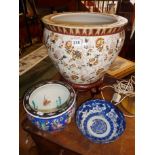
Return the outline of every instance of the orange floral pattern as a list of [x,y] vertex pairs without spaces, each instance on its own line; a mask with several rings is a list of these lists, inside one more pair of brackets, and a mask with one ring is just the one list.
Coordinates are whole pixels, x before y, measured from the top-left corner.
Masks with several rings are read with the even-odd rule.
[[96,41],[96,48],[101,52],[103,48],[104,43],[104,39],[102,38],[98,38]]
[[[119,53],[123,45],[125,37],[125,32],[123,31],[119,33],[114,34],[105,36],[92,36],[88,37],[82,36],[75,36],[60,34],[52,32],[47,29],[44,30],[46,30],[44,36],[45,43],[47,48],[48,48],[49,55],[56,65],[61,74],[65,77],[64,78],[73,83],[78,84],[87,84],[95,82],[101,78],[105,73],[108,68],[109,68],[111,63],[112,63]],[[76,42],[77,39],[77,43],[80,39],[80,45],[78,44],[74,44],[74,40]]]
[[71,41],[67,41],[65,45],[65,47],[68,51],[69,50],[72,48],[72,42]]

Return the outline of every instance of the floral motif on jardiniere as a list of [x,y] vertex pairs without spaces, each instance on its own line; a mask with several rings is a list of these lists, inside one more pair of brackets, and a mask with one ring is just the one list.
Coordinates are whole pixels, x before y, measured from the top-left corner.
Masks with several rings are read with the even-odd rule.
[[80,79],[82,80],[80,81],[85,81],[85,79],[83,75],[82,75]]
[[75,80],[79,78],[77,75],[71,75],[71,77],[74,81]]
[[103,48],[104,43],[104,39],[102,38],[98,38],[96,41],[96,47],[101,53],[101,51]]
[[105,54],[104,59],[105,62],[108,58],[107,54]]
[[63,64],[65,67],[69,65],[68,64],[64,62]]
[[87,56],[91,56],[93,52],[93,49],[88,49],[87,54]]
[[90,59],[89,60],[89,66],[96,65],[98,64],[98,59],[96,58],[92,58]]
[[64,45],[64,41],[62,41],[59,46],[59,48],[62,48]]
[[113,52],[113,49],[109,49],[108,55],[109,54],[110,56]]
[[71,53],[73,48],[72,43],[71,41],[67,41],[65,44],[65,48],[68,54],[69,53],[70,54]]
[[77,51],[73,50],[72,52],[72,56],[74,60],[77,59],[81,59],[82,56],[80,51],[76,50]]
[[76,73],[74,70],[70,72],[73,74],[77,74]]
[[58,35],[53,33],[52,34],[51,32],[50,37],[51,42],[55,43],[58,39]]
[[73,68],[77,67],[76,64],[71,64],[70,67]]

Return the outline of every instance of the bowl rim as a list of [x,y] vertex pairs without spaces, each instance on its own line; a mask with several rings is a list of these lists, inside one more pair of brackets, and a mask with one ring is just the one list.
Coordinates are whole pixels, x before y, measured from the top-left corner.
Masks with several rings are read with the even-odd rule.
[[[26,91],[26,92],[23,98],[23,106],[26,112],[30,115],[36,118],[40,118],[44,119],[57,117],[63,114],[69,110],[75,103],[76,99],[76,93],[74,89],[69,84],[65,82],[54,80],[50,81],[44,81],[37,84],[36,84]],[[55,112],[44,112],[35,110],[31,107],[29,103],[29,99],[31,95],[33,92],[34,91],[38,88],[42,86],[46,85],[48,84],[58,84],[63,86],[67,88],[70,93],[70,96],[68,100],[67,98],[67,106],[63,107],[65,106],[60,107],[58,111],[57,109]]]
[[[100,29],[107,28],[112,28],[125,26],[128,22],[128,20],[124,17],[117,15],[105,13],[95,12],[65,12],[63,13],[56,13],[47,15],[42,18],[42,22],[47,25],[58,26],[58,27],[73,28],[80,28],[84,29],[93,28],[102,28]],[[81,14],[98,14],[100,15],[112,17],[116,19],[116,22],[108,24],[95,24],[97,25],[83,24],[80,25],[65,23],[66,22],[62,23],[57,23],[52,19],[57,16],[67,15],[69,14],[78,14],[76,15]]]

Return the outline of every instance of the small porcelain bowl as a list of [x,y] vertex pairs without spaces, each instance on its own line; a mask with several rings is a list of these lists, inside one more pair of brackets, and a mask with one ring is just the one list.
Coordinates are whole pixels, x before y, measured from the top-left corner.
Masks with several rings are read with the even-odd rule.
[[41,83],[34,86],[26,92],[23,101],[23,105],[26,112],[27,112],[28,118],[32,123],[40,129],[46,131],[57,131],[63,129],[71,120],[75,112],[76,100],[76,94],[74,90],[71,86],[66,83],[58,81],[47,81]]
[[112,103],[105,100],[97,99],[93,100],[91,100],[87,101],[81,105],[78,109],[76,113],[76,122],[79,129],[84,136],[91,141],[95,143],[109,143],[114,141],[120,137],[123,133],[126,127],[126,123],[125,118],[122,112],[115,106]]

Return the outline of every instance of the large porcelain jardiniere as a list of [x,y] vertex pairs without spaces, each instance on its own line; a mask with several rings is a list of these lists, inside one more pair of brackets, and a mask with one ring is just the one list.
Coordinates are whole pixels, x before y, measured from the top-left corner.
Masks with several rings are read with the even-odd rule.
[[51,58],[61,74],[66,80],[74,84],[79,85],[89,85],[94,83],[101,79],[104,75],[106,70],[107,70],[118,55],[124,43],[125,35],[124,27],[127,23],[127,19],[123,17],[119,16],[100,13],[82,13],[78,12],[76,13],[65,13],[53,14],[45,16],[42,20],[45,26],[44,33],[44,42],[48,50],[49,57]]

